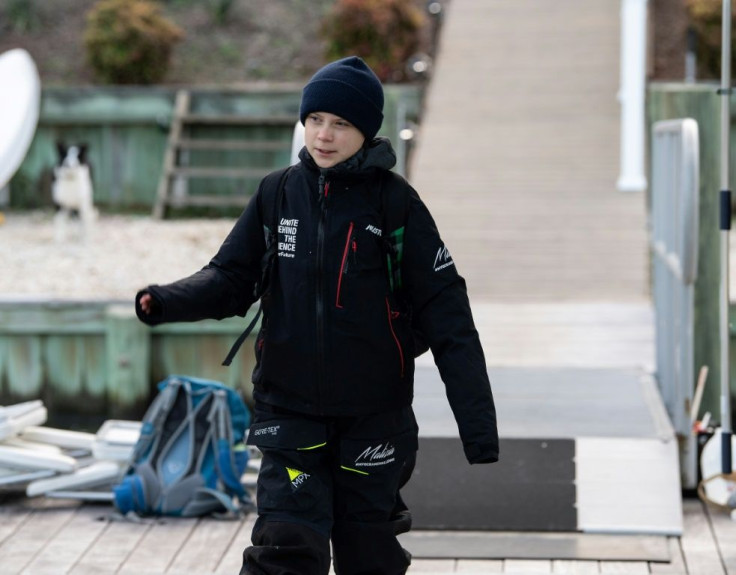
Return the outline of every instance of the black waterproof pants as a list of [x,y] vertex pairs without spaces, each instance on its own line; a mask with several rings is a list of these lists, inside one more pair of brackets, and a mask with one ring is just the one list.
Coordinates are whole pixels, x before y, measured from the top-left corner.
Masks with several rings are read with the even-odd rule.
[[247,443],[259,446],[263,454],[257,489],[258,518],[252,533],[252,546],[245,549],[241,575],[327,575],[330,567],[330,542],[334,555],[334,568],[337,575],[403,575],[410,564],[410,555],[397,543],[396,534],[408,529],[406,509],[398,494],[399,488],[407,479],[414,461],[417,448],[417,425],[411,408],[363,417],[337,418],[319,418],[306,416],[268,406],[258,405]]

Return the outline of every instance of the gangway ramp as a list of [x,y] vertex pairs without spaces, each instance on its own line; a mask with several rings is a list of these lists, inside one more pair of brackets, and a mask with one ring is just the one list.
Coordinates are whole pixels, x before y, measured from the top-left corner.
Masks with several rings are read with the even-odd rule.
[[438,55],[426,96],[422,121],[411,163],[410,179],[431,210],[450,252],[467,281],[472,298],[497,301],[643,301],[649,297],[645,194],[619,192],[616,188],[619,164],[620,128],[619,80],[621,2],[609,0],[453,0],[447,4]]
[[465,277],[498,408],[502,460],[494,465],[470,466],[465,462],[455,423],[429,353],[418,362],[415,405],[420,428],[420,450],[414,478],[406,487],[405,499],[414,512],[416,527],[429,528],[675,534],[682,532],[681,472],[678,462],[678,441],[654,382],[654,315],[651,301],[646,195],[616,190],[619,173],[621,3],[604,0],[493,0],[454,0],[446,5],[441,39],[409,174],[411,181],[429,207],[461,275]]

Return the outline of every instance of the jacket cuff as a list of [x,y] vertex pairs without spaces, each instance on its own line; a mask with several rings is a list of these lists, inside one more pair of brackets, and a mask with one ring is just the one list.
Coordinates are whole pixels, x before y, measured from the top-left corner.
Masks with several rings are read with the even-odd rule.
[[[150,287],[140,290],[135,297],[135,309],[138,319],[142,322],[150,326],[159,325],[157,324],[163,323],[163,303],[160,297],[151,289],[154,286],[148,286]],[[149,294],[153,299],[152,308],[149,313],[145,313],[140,306],[140,297],[145,294]]]
[[466,458],[470,464],[480,464],[497,462],[499,458],[499,453],[498,446],[494,444],[464,444],[464,450]]

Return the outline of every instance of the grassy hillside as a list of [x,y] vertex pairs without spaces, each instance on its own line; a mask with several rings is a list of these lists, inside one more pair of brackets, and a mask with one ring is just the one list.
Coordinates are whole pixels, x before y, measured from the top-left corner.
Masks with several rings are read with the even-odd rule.
[[[234,0],[224,24],[217,24],[211,7],[216,0],[168,0],[161,3],[167,16],[185,31],[186,37],[175,49],[172,66],[165,80],[166,84],[233,84],[260,80],[275,81],[300,80],[307,77],[323,63],[323,43],[319,35],[320,20],[335,0]],[[85,58],[83,39],[86,14],[94,4],[95,0],[0,0],[0,52],[19,47],[25,48],[34,57],[45,86],[54,86],[95,84],[95,80]]]

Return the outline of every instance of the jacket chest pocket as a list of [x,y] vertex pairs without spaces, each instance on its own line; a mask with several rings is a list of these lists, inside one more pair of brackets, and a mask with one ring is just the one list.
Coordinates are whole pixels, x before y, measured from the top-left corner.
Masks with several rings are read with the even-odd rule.
[[[340,309],[344,309],[352,294],[360,293],[364,290],[380,290],[381,284],[376,282],[376,278],[381,278],[385,273],[383,268],[380,230],[374,226],[351,222],[341,239],[339,265],[337,266],[335,306]],[[384,293],[379,291],[379,296]]]

